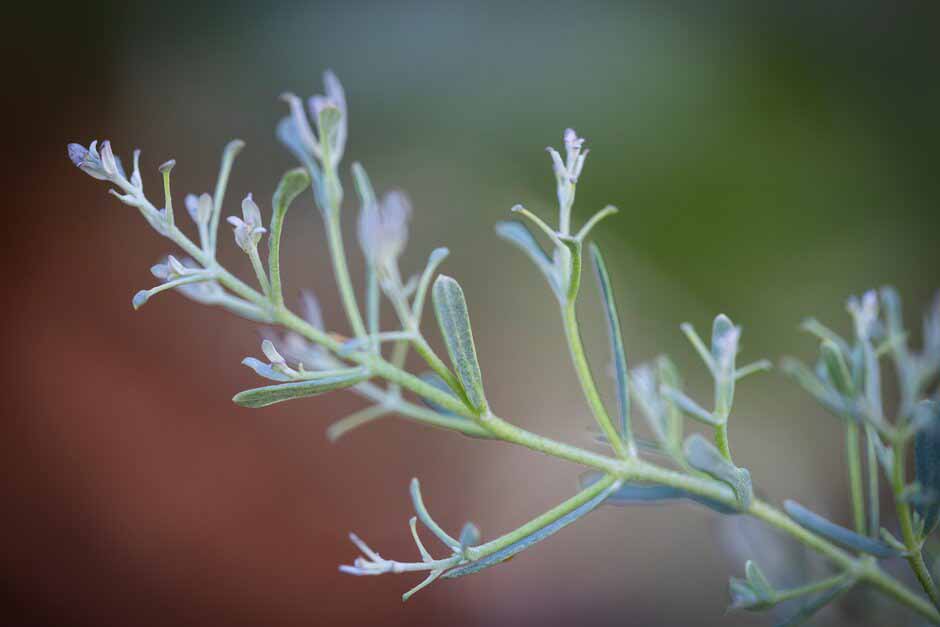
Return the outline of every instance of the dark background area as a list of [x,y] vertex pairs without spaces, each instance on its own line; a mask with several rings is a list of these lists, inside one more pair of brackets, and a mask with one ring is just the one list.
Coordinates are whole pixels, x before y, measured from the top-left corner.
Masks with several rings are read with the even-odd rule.
[[[599,511],[511,562],[471,578],[437,584],[402,606],[399,594],[415,583],[405,577],[349,578],[335,569],[355,556],[344,535],[353,528],[389,557],[410,558],[408,479],[419,476],[434,513],[451,528],[470,518],[493,538],[571,495],[579,469],[526,452],[385,419],[330,446],[322,434],[327,424],[359,407],[342,393],[252,412],[232,406],[231,395],[255,382],[238,361],[260,351],[253,325],[166,294],[134,313],[129,299],[153,281],[146,269],[168,250],[145,223],[67,161],[65,143],[108,138],[125,160],[140,146],[149,195],[159,197],[156,166],[172,156],[175,196],[210,189],[224,142],[239,136],[249,144],[235,167],[229,200],[253,191],[266,211],[279,174],[294,164],[272,136],[285,89],[306,95],[319,91],[321,70],[331,66],[344,82],[350,104],[349,158],[363,160],[379,190],[403,187],[417,207],[405,268],[415,272],[434,245],[452,249],[447,267],[467,292],[489,395],[501,414],[533,430],[584,444],[590,418],[571,371],[549,292],[526,261],[493,236],[492,227],[518,201],[545,217],[553,214],[554,188],[544,145],[559,145],[566,125],[586,136],[591,152],[578,190],[577,221],[610,202],[622,210],[597,233],[612,266],[631,362],[637,364],[665,351],[675,356],[695,394],[707,398],[709,382],[677,328],[686,319],[703,329],[720,310],[744,326],[744,359],[810,356],[815,344],[796,327],[810,313],[846,331],[845,298],[888,282],[900,288],[913,329],[939,281],[940,139],[937,16],[930,3],[249,3],[229,5],[170,0],[150,6],[120,3],[19,4],[5,23],[4,271],[2,490],[0,569],[12,625],[590,624],[595,625],[763,624],[749,616],[725,616],[727,575],[741,573],[744,556],[728,550],[717,520],[689,507]],[[847,512],[840,426],[776,372],[741,385],[731,426],[737,460],[773,500],[793,497],[844,522]],[[313,286],[334,328],[344,331],[328,268],[319,218],[307,196],[292,210],[284,243],[287,287]],[[592,286],[583,299],[584,333],[599,373],[607,359],[602,321]],[[910,617],[865,599],[821,619],[903,624]],[[240,271],[249,270],[223,231],[224,259]],[[352,231],[348,231],[353,270],[362,269]],[[356,210],[349,185],[345,222],[350,227]]]

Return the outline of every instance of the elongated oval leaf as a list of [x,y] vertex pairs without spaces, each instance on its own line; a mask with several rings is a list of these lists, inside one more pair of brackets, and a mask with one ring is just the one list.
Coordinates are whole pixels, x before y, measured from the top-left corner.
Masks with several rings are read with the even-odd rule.
[[610,278],[604,260],[598,247],[592,243],[589,248],[601,294],[604,303],[608,326],[608,331],[615,374],[616,388],[619,411],[621,435],[629,444],[632,440],[627,364],[620,323]]
[[334,390],[349,387],[357,384],[368,378],[368,372],[362,369],[352,369],[347,371],[338,371],[338,373],[311,380],[286,383],[247,390],[239,393],[232,398],[235,403],[245,407],[258,408],[284,401],[317,395]]
[[900,553],[885,542],[863,536],[837,524],[791,500],[784,501],[784,509],[789,516],[802,526],[846,548],[862,552],[882,558],[898,557]]
[[837,391],[844,397],[851,397],[854,393],[854,388],[851,374],[843,354],[837,345],[830,340],[824,340],[821,345],[820,352],[830,380]]
[[753,489],[749,472],[745,469],[739,468],[724,458],[715,446],[699,434],[693,434],[687,439],[684,451],[688,462],[695,468],[729,485],[734,491],[741,510],[748,510],[753,499]]
[[434,283],[432,297],[438,322],[454,369],[467,397],[474,409],[483,413],[488,409],[482,383],[482,377],[477,359],[467,307],[463,292],[458,283],[451,277],[441,274]]

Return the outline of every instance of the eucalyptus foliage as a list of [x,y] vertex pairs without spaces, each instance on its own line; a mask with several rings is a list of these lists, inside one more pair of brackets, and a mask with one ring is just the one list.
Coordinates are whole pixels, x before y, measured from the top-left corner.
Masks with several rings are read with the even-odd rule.
[[[421,559],[409,562],[384,558],[354,534],[349,536],[361,555],[340,571],[354,575],[416,573],[424,577],[403,599],[438,580],[458,578],[495,566],[567,527],[604,504],[622,505],[691,503],[727,517],[752,517],[791,537],[828,563],[828,576],[790,587],[772,579],[753,560],[730,582],[731,610],[772,611],[782,625],[802,622],[855,586],[864,584],[934,622],[940,622],[937,591],[923,550],[940,520],[940,297],[926,315],[921,350],[912,348],[896,292],[888,287],[847,301],[854,332],[846,339],[811,318],[802,327],[820,341],[819,359],[811,366],[787,357],[781,369],[843,424],[853,520],[849,529],[789,500],[781,510],[759,497],[750,472],[733,462],[729,434],[737,386],[744,377],[772,367],[766,359],[739,365],[741,328],[724,315],[716,315],[707,343],[689,323],[680,326],[714,382],[712,402],[704,404],[687,394],[675,364],[665,356],[629,369],[613,285],[600,248],[587,240],[595,226],[618,210],[606,206],[576,230],[572,210],[588,150],[574,129],[563,132],[563,150],[548,149],[559,199],[557,226],[518,204],[511,210],[518,219],[497,224],[496,233],[532,261],[556,298],[572,364],[606,451],[600,452],[537,435],[500,416],[487,399],[470,320],[480,295],[466,294],[455,278],[436,274],[449,252],[442,247],[430,252],[425,268],[410,276],[399,265],[413,211],[408,197],[397,190],[377,196],[362,164],[352,163],[351,171],[360,207],[356,227],[367,273],[358,289],[350,276],[341,228],[345,193],[341,175],[348,131],[345,91],[335,75],[324,74],[325,93],[305,101],[292,94],[283,95],[289,114],[278,123],[276,136],[299,163],[282,178],[268,208],[249,194],[241,201],[238,214],[227,217],[233,241],[252,263],[254,285],[224,268],[217,255],[227,181],[243,142],[235,140],[226,145],[213,191],[183,197],[194,239],[185,233],[171,190],[172,160],[162,165],[162,207],[145,196],[139,151],[134,151],[130,175],[108,142],[68,145],[68,157],[87,175],[110,183],[113,196],[139,211],[150,226],[178,249],[151,268],[158,284],[135,294],[131,303],[138,309],[160,293],[173,290],[196,302],[219,307],[265,327],[260,356],[247,356],[243,363],[261,378],[257,387],[236,394],[233,401],[251,409],[344,389],[364,399],[363,408],[329,426],[330,440],[390,415],[474,437],[505,441],[582,466],[581,487],[572,497],[510,532],[488,538],[470,521],[453,536],[433,519],[416,478],[409,489],[415,513],[409,527]],[[309,188],[321,214],[348,333],[326,330],[316,297],[304,292],[297,314],[286,305],[280,265],[281,236],[292,201]],[[617,408],[613,417],[604,403],[581,338],[577,312],[587,245],[607,323]],[[425,337],[424,308],[429,298],[447,356],[440,357]],[[883,363],[889,359],[896,377],[901,402],[889,409],[882,396]],[[915,590],[889,573],[882,560],[906,560],[923,590]],[[882,487],[890,489],[894,519],[880,520]],[[381,328],[382,303],[394,312],[396,325]],[[411,350],[424,362],[418,373],[404,367]],[[441,545],[429,550],[421,539],[418,523]],[[635,435],[640,415],[653,439]],[[700,431],[684,437],[688,418]],[[913,477],[908,471],[909,451],[914,454]],[[267,241],[266,262],[258,250]]]

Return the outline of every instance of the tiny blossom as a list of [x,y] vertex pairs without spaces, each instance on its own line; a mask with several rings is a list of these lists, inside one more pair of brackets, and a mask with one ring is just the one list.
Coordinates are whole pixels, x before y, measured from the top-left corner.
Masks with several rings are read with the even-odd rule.
[[332,71],[328,70],[323,74],[323,79],[326,95],[315,95],[308,100],[308,107],[315,122],[324,108],[332,106],[338,109],[341,115],[331,151],[336,162],[340,161],[344,152],[348,129],[348,113],[344,89],[338,79]]
[[716,339],[716,346],[718,354],[717,365],[720,373],[727,375],[733,375],[734,361],[738,348],[741,332],[740,327],[735,326],[729,329]]
[[358,227],[358,235],[361,248],[366,258],[377,268],[388,271],[395,267],[398,258],[405,246],[408,236],[408,223],[412,210],[410,202],[405,194],[399,191],[393,191],[386,194],[379,203],[364,206],[359,216]]
[[169,281],[184,276],[191,275],[203,269],[193,260],[186,257],[182,262],[172,255],[168,255],[164,262],[156,264],[151,267],[151,273],[157,278],[165,281]]
[[102,180],[110,180],[110,175],[104,168],[99,154],[97,148],[97,141],[93,141],[87,149],[82,145],[75,143],[68,144],[68,154],[73,163],[84,172],[95,179]]
[[263,226],[259,207],[253,200],[252,195],[248,194],[242,202],[242,209],[243,217],[230,216],[227,220],[234,228],[234,234],[237,245],[248,254],[256,249],[257,245],[266,230]]
[[195,194],[189,194],[185,197],[184,202],[186,209],[193,221],[197,224],[208,224],[213,210],[213,199],[208,193],[204,193],[197,197]]
[[856,333],[861,338],[871,339],[875,332],[879,313],[877,292],[872,289],[864,293],[861,299],[855,296],[849,298],[847,304],[847,308],[855,321]]
[[336,131],[332,138],[333,142],[330,146],[330,154],[334,163],[338,163],[343,157],[348,131],[348,113],[344,89],[336,76],[330,71],[326,71],[323,76],[326,95],[317,94],[308,99],[306,113],[301,98],[290,92],[282,94],[281,98],[288,104],[290,111],[291,128],[289,133],[292,143],[295,138],[306,152],[321,160],[323,156],[320,143],[325,138],[315,135],[307,113],[318,124],[320,113],[327,107],[334,107],[341,113]]

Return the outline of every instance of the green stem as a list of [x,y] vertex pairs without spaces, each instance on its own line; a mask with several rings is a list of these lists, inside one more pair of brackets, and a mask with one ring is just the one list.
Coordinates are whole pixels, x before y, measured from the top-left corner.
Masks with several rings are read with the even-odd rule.
[[271,289],[266,272],[262,263],[256,247],[251,247],[248,252],[248,255],[264,295],[270,298]]
[[580,335],[575,303],[571,301],[563,307],[563,320],[565,333],[573,364],[586,399],[597,422],[619,457],[626,458],[628,454],[620,435],[610,418],[596,387],[585,353]]
[[916,577],[936,608],[940,609],[940,598],[924,559],[921,545],[915,536],[910,505],[900,497],[905,489],[905,456],[906,450],[905,441],[900,438],[895,441],[893,448],[894,456],[892,487],[895,497],[897,515],[903,541],[908,550],[907,560]]
[[728,435],[727,418],[715,427],[715,441],[716,445],[723,457],[733,464],[730,447],[729,439]]
[[861,463],[859,447],[859,429],[857,423],[850,420],[846,426],[846,455],[855,532],[863,535],[866,533],[865,516],[865,509]]
[[328,210],[324,212],[329,250],[340,297],[349,322],[356,337],[364,338],[367,334],[354,292],[347,264],[339,217],[338,207],[337,210]]

